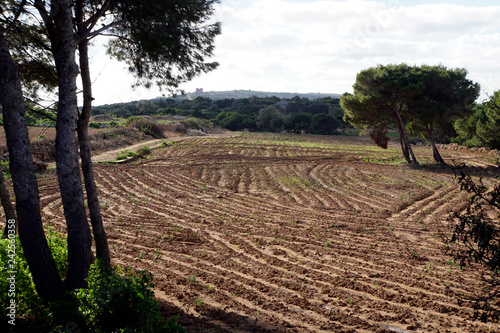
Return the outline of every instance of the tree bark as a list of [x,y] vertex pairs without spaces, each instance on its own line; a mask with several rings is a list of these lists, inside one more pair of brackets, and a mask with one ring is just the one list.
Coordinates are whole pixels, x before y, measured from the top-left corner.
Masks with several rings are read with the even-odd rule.
[[416,158],[410,145],[409,142],[407,134],[401,115],[398,109],[394,108],[394,113],[396,117],[397,121],[397,123],[399,123],[398,127],[400,130],[400,136],[402,133],[404,141],[404,142],[407,149],[411,156],[411,162],[408,162],[415,165],[419,165],[419,163]]
[[47,243],[44,233],[40,212],[39,193],[32,158],[21,86],[17,68],[10,55],[3,32],[0,32],[0,102],[3,110],[4,124],[9,152],[11,172],[16,200],[16,207],[18,219],[18,230],[25,257],[30,268],[38,295],[47,302],[64,294],[64,287],[57,270],[56,264]]
[[78,45],[79,53],[80,73],[82,81],[83,91],[83,108],[77,122],[77,129],[80,151],[81,162],[87,196],[87,200],[92,228],[96,249],[96,257],[102,260],[107,268],[111,270],[111,264],[109,248],[101,214],[96,184],[95,182],[91,157],[91,152],[88,137],[88,125],[91,114],[92,102],[92,85],[90,77],[90,73],[88,57],[88,43],[87,38],[83,38]]
[[427,132],[428,138],[431,144],[433,152],[433,159],[437,162],[443,165],[447,165],[446,163],[440,154],[435,144],[434,139],[432,133],[432,128],[431,128],[427,126],[426,130]]
[[57,173],[65,217],[67,225],[68,239],[68,265],[65,282],[67,289],[86,288],[86,280],[91,261],[91,247],[92,239],[84,205],[84,199],[79,166],[76,137],[75,133],[77,112],[77,91],[76,79],[78,72],[75,55],[76,51],[75,35],[73,33],[73,28],[71,0],[61,0],[56,2],[57,8],[52,8],[53,13],[56,39],[51,40],[55,59],[58,78],[59,95],[56,128],[56,161]]
[[16,221],[13,225],[15,226],[13,231],[15,235],[17,233],[17,216],[13,205],[10,196],[10,194],[5,181],[3,169],[0,163],[0,200],[5,213],[6,221],[6,226],[5,226],[2,238],[7,238],[9,233],[10,225],[9,221]]
[[400,141],[401,147],[404,157],[408,164],[412,164],[412,162],[410,158],[409,152],[405,142],[403,128],[402,130],[400,122],[395,119],[396,121],[396,125],[397,125],[400,136]]

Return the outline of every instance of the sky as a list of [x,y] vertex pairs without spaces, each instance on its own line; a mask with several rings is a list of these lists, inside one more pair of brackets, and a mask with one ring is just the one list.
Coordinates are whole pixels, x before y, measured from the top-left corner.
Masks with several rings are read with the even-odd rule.
[[[206,91],[243,90],[302,93],[315,92],[340,94],[351,91],[357,72],[381,64],[406,63],[412,65],[443,65],[449,68],[466,68],[469,73],[468,78],[480,84],[482,89],[480,101],[500,88],[500,5],[497,0],[438,0],[434,1],[418,0],[347,0],[341,1],[317,0],[222,0],[215,8],[214,19],[222,23],[222,34],[216,38],[214,57],[208,60],[220,63],[216,70],[199,76],[189,82],[182,84],[180,88],[187,92],[194,92],[196,88],[202,88]],[[108,59],[102,46],[97,42],[91,53],[91,63],[93,82],[94,105],[106,104],[154,98],[163,95],[159,89],[131,88],[133,81],[124,64]]]

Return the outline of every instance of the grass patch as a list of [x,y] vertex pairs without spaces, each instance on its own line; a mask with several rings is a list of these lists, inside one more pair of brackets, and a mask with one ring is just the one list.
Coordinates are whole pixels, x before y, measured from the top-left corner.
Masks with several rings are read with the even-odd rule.
[[127,150],[122,151],[117,155],[116,160],[119,161],[124,160],[128,158],[136,156],[140,158],[143,158],[147,156],[152,154],[152,151],[150,147],[146,146],[142,146],[142,147],[138,149],[135,153],[131,151]]
[[136,153],[137,156],[141,157],[141,158],[152,154],[152,151],[150,147],[146,146],[142,146]]
[[135,155],[134,153],[128,150],[123,150],[125,151],[122,151],[117,155],[116,160],[122,160],[126,159]]

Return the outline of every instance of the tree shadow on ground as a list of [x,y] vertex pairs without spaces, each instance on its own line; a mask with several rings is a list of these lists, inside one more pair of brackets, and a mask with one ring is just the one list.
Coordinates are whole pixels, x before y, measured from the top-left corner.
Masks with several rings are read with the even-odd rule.
[[220,308],[215,308],[207,304],[197,308],[195,314],[187,309],[177,307],[163,300],[158,300],[160,305],[161,311],[166,318],[170,318],[174,316],[179,316],[178,322],[184,326],[188,332],[202,332],[206,333],[219,332],[242,332],[260,332],[264,333],[281,332],[294,332],[297,330],[292,327],[287,327],[287,323],[279,323],[279,319],[276,320],[276,325],[271,324],[255,317],[244,316],[231,311],[227,311]]
[[[417,166],[412,165],[408,165],[408,167],[417,170],[421,170],[437,174],[450,175],[455,175],[457,168],[461,167],[462,164],[455,163],[457,164],[439,165],[441,164],[424,164]],[[482,177],[500,177],[500,166],[492,166],[484,167],[474,166],[463,164],[463,165],[468,171],[471,176]]]

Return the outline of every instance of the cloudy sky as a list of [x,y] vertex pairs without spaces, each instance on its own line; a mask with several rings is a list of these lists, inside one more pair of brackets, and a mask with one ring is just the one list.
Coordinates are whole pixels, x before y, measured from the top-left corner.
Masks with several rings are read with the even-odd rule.
[[[180,87],[189,93],[200,87],[207,91],[232,90],[237,89],[282,92],[306,92],[341,93],[351,91],[357,73],[361,70],[380,64],[397,63],[443,65],[450,67],[466,67],[469,72],[469,78],[481,84],[483,98],[500,88],[500,7],[498,0],[436,0],[432,1],[420,0],[337,0],[222,0],[216,8],[215,19],[222,23],[222,33],[217,39],[214,59],[221,64],[217,70],[199,77]],[[97,45],[93,52],[92,65],[94,84],[95,105],[144,99],[162,96],[157,89],[130,89],[132,79],[123,65],[108,59]]]

